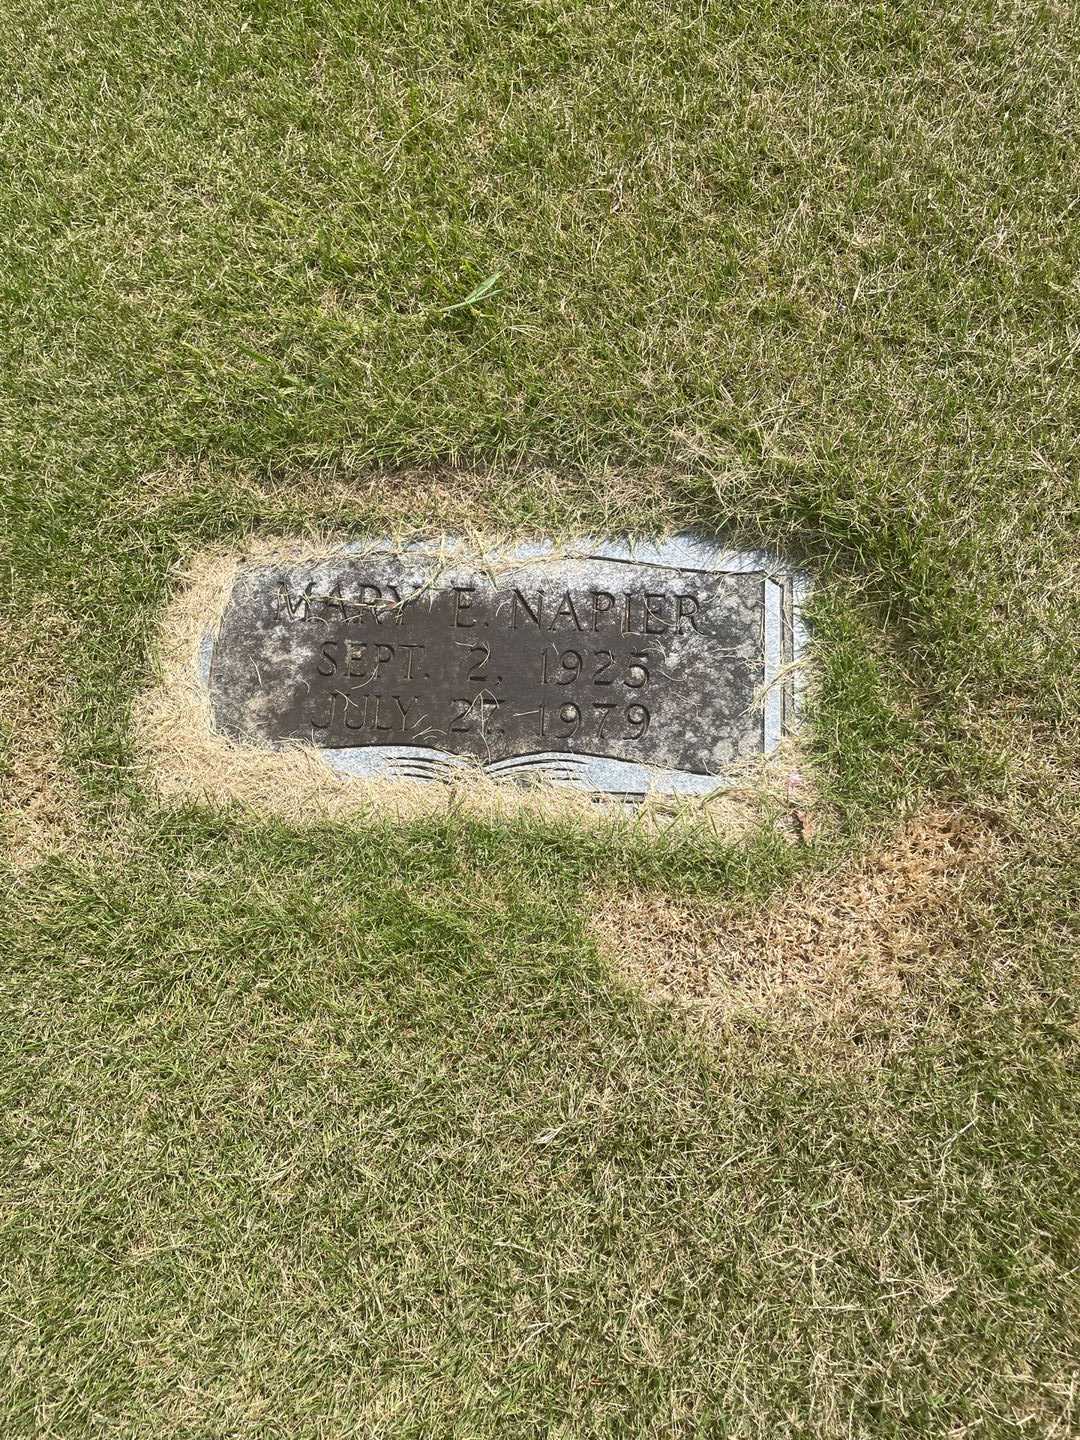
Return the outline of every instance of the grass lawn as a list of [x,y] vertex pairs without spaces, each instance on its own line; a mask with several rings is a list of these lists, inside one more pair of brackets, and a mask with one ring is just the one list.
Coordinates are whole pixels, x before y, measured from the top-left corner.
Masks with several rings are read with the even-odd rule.
[[[1080,1087],[1077,1080],[1078,401],[1077,11],[1066,4],[604,3],[599,0],[436,0],[431,3],[8,1],[0,41],[0,536],[3,603],[0,768],[5,803],[0,922],[0,1433],[5,1437],[1065,1437],[1080,1433]],[[746,840],[464,815],[300,825],[235,806],[163,798],[134,762],[133,704],[150,680],[159,617],[202,549],[279,536],[465,526],[507,535],[690,525],[786,549],[816,573],[808,762],[819,809],[797,845],[766,827]]]

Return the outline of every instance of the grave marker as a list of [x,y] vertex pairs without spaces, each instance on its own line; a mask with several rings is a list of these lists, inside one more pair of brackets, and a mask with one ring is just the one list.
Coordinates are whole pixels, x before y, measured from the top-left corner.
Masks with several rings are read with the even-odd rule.
[[762,554],[729,551],[691,534],[657,542],[585,541],[558,547],[541,544],[477,556],[454,542],[418,542],[398,551],[389,545],[360,545],[302,565],[253,565],[241,571],[212,644],[208,680],[215,726],[235,741],[273,745],[300,741],[323,749],[334,767],[350,773],[439,780],[476,761],[492,776],[546,778],[619,795],[707,791],[742,757],[771,751],[795,723],[794,663],[801,650],[800,577]]

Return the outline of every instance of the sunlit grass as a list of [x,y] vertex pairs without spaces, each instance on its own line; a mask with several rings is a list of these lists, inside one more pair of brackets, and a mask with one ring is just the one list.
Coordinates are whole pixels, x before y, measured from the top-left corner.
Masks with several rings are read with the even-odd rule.
[[[0,189],[0,514],[5,620],[0,735],[11,868],[0,925],[4,956],[3,1434],[457,1436],[1068,1435],[1076,1430],[1076,887],[1075,38],[1068,8],[488,4],[346,7],[321,3],[47,7],[18,0],[4,14]],[[786,549],[816,573],[813,772],[833,822],[815,846],[612,836],[537,823],[287,827],[248,815],[164,806],[132,770],[131,715],[164,603],[201,545],[301,531],[381,532],[445,525],[512,532],[710,527]],[[889,856],[891,827],[931,806],[960,812],[998,858],[942,936],[950,966],[900,977],[904,1026],[854,1064],[792,1051],[783,1000],[715,1040],[629,990],[598,950],[591,917],[616,902],[762,905],[817,872],[829,897],[846,851]]]

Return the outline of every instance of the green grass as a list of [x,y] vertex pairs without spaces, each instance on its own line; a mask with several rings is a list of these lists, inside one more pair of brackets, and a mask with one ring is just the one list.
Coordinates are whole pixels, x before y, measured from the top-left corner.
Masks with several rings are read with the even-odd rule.
[[[615,5],[548,3],[110,5],[12,2],[0,38],[0,514],[5,620],[0,740],[11,852],[51,806],[42,859],[5,870],[0,1245],[0,1433],[15,1436],[1065,1436],[1077,1431],[1077,750],[1076,13],[1068,6]],[[664,843],[522,823],[499,830],[461,820],[299,831],[225,811],[165,807],[131,769],[130,708],[177,564],[203,544],[294,530],[376,531],[399,522],[405,485],[418,528],[441,519],[461,489],[475,524],[514,531],[695,523],[789,549],[817,572],[815,769],[838,822],[820,845]],[[993,892],[957,918],[964,963],[946,979],[911,978],[921,1022],[853,1071],[785,1044],[783,1017],[712,1044],[609,972],[588,926],[596,898],[627,891],[763,899],[925,806],[958,806],[999,837]]]

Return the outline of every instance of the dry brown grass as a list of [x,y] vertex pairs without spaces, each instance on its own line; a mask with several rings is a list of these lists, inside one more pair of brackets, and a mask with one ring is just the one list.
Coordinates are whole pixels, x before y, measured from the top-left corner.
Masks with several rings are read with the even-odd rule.
[[292,561],[333,553],[335,541],[326,535],[306,540],[252,541],[242,552],[219,549],[202,552],[178,573],[178,586],[161,619],[154,662],[155,682],[136,699],[132,735],[137,762],[146,785],[168,798],[215,804],[230,804],[299,824],[377,815],[404,821],[456,809],[487,820],[509,820],[527,810],[530,816],[554,822],[658,828],[688,827],[734,838],[770,821],[797,834],[788,797],[796,756],[792,746],[744,764],[730,784],[707,797],[689,801],[653,798],[632,810],[596,803],[588,794],[543,783],[527,786],[492,780],[479,771],[449,785],[393,780],[368,781],[336,774],[316,747],[296,743],[276,751],[257,745],[240,745],[213,731],[208,692],[198,677],[198,653],[206,632],[220,620],[240,564],[272,559]]
[[891,839],[826,875],[811,874],[766,907],[677,899],[644,892],[602,899],[592,923],[613,969],[649,1000],[675,1006],[717,1040],[749,1027],[806,1044],[806,1057],[844,1062],[902,1045],[917,1020],[925,994],[964,962],[1000,846],[992,831],[967,813],[941,810],[920,814]]

